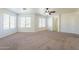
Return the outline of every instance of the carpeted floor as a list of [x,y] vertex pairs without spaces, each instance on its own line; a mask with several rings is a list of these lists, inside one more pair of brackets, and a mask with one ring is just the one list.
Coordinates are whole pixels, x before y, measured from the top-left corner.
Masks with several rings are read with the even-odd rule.
[[78,50],[79,48],[79,35],[75,34],[68,33],[56,32],[45,31],[42,31],[38,32],[31,32],[27,33],[23,32],[13,34],[3,38],[0,38],[0,49],[3,50]]

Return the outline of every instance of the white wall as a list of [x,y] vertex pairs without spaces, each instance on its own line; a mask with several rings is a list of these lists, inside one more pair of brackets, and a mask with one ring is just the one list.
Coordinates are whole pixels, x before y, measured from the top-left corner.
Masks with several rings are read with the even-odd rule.
[[61,32],[74,33],[79,34],[79,14],[77,13],[69,13],[65,14],[62,14],[61,17]]
[[17,32],[17,25],[15,29],[11,29],[6,31],[3,31],[3,23],[2,25],[3,18],[3,14],[6,13],[11,15],[18,16],[13,12],[9,11],[5,9],[0,9],[0,38],[4,37]]

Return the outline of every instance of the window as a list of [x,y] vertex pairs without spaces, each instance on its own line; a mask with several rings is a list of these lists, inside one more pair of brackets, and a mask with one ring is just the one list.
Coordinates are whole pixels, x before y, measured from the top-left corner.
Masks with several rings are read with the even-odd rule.
[[46,20],[43,18],[39,18],[39,27],[45,27],[46,25]]
[[16,17],[15,16],[11,16],[7,14],[4,14],[3,17],[3,30],[5,30],[14,29],[16,25]]
[[15,16],[10,16],[10,27],[11,29],[15,28],[16,24],[15,20],[16,22]]
[[9,28],[9,15],[8,14],[4,14],[3,19],[3,28],[4,30],[8,30]]
[[26,17],[26,27],[30,28],[31,26],[31,17]]
[[21,28],[25,28],[25,17],[21,17],[20,19],[21,19],[20,21],[21,25],[20,23]]
[[31,17],[23,16],[19,19],[21,19],[20,23],[22,24],[20,25],[22,29],[23,28],[30,28],[31,26]]

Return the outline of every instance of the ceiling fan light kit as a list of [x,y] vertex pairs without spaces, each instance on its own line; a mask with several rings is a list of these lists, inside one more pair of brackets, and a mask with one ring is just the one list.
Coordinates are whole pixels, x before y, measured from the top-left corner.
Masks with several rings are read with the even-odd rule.
[[51,14],[57,12],[55,11],[49,11],[49,8],[46,8],[45,14],[48,15],[48,14],[51,15]]

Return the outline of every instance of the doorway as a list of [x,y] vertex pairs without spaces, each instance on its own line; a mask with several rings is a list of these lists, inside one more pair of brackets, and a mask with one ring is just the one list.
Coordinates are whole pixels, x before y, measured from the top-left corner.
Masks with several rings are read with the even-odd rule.
[[48,16],[47,21],[47,25],[48,31],[53,31],[53,17],[52,16]]
[[60,19],[59,15],[50,15],[52,16],[48,16],[47,21],[46,25],[47,24],[48,31],[59,32],[60,30]]
[[59,15],[55,15],[54,17],[53,15],[53,31],[55,32],[59,32],[60,30],[60,22]]

